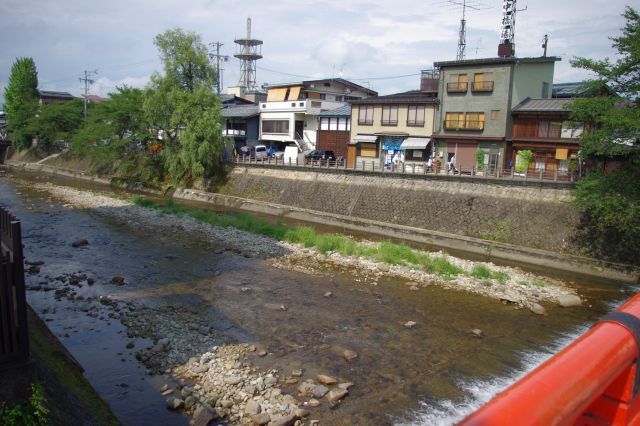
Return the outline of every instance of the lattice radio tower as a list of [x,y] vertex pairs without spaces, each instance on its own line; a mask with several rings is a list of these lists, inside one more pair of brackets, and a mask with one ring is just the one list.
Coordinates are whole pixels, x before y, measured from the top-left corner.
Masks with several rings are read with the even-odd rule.
[[476,10],[474,11],[481,10],[489,8],[475,1],[471,0],[448,0],[448,4],[453,6],[460,7],[462,14],[460,22],[459,33],[459,37],[457,51],[456,60],[461,60],[465,59],[466,53],[466,17],[467,9]]
[[258,89],[256,81],[256,61],[262,58],[261,51],[262,40],[254,39],[251,38],[251,18],[247,18],[247,33],[246,38],[238,38],[234,40],[237,46],[237,53],[233,56],[241,60],[240,69],[240,77],[238,85],[249,91],[256,90]]

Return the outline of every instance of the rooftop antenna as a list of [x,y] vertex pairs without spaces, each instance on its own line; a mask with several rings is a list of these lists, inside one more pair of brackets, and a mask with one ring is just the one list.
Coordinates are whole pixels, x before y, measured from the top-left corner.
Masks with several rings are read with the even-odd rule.
[[543,41],[542,46],[542,47],[544,50],[543,56],[546,57],[547,55],[548,40],[548,36],[549,35],[545,34],[542,41]]
[[503,57],[510,57],[515,56],[515,24],[516,12],[525,10],[528,8],[521,9],[517,9],[516,0],[503,0],[503,14],[501,32],[500,43],[498,49],[498,56]]
[[459,37],[457,51],[456,60],[461,60],[465,59],[466,51],[466,18],[467,8],[475,11],[480,10],[487,9],[489,8],[482,5],[483,4],[478,3],[473,0],[448,0],[449,4],[454,6],[461,7],[462,14],[460,22],[459,33]]
[[263,42],[262,40],[251,38],[251,19],[250,16],[247,20],[247,33],[246,38],[237,38],[233,41],[237,44],[237,53],[233,56],[241,60],[240,69],[240,77],[238,85],[249,91],[257,90],[256,77],[256,61],[262,58],[261,49]]

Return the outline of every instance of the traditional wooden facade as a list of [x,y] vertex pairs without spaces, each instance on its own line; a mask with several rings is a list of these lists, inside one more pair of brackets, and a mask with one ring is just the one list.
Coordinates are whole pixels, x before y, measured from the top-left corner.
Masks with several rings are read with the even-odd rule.
[[572,100],[565,98],[539,99],[528,98],[512,109],[513,122],[512,140],[509,147],[507,156],[512,166],[517,163],[518,151],[529,150],[535,155],[529,165],[529,172],[535,172],[556,173],[560,176],[568,176],[572,168],[570,164],[572,160],[577,161],[580,139],[583,129],[582,124],[574,123],[569,120],[570,111],[566,108]]
[[323,112],[318,115],[318,128],[316,149],[321,150],[329,150],[334,152],[336,158],[346,158],[348,146],[350,140],[351,120],[351,105],[346,105],[341,107]]

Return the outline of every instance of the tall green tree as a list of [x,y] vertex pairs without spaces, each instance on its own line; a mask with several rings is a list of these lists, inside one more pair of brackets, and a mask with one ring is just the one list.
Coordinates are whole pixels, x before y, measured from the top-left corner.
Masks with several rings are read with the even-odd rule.
[[206,47],[198,34],[176,28],[157,35],[153,42],[158,47],[163,65],[163,75],[155,74],[145,92],[144,109],[153,128],[161,131],[164,148],[162,155],[168,172],[174,182],[182,181],[189,182],[195,178],[213,176],[218,169],[218,160],[223,148],[223,139],[221,131],[220,102],[214,91],[216,70],[210,63]]
[[584,58],[574,58],[572,65],[592,72],[596,77],[587,84],[597,96],[574,100],[571,106],[573,120],[588,124],[582,138],[582,155],[593,160],[616,158],[623,160],[621,166],[612,171],[605,171],[600,167],[593,167],[578,184],[576,191],[576,205],[583,210],[583,225],[580,237],[590,254],[625,262],[640,263],[640,174],[640,153],[638,149],[640,133],[640,107],[638,103],[640,92],[640,14],[630,6],[623,13],[626,22],[621,35],[611,38],[618,57],[614,62],[609,59],[599,60]]
[[36,115],[29,119],[26,127],[29,133],[37,136],[39,146],[47,148],[52,146],[59,141],[70,141],[73,136],[83,125],[83,102],[79,99],[75,99],[67,102],[54,103],[41,106]]
[[30,147],[31,135],[29,132],[28,125],[30,120],[36,113],[38,106],[38,98],[39,98],[37,73],[35,64],[32,58],[25,57],[16,59],[11,69],[8,85],[6,87],[4,93],[5,100],[4,107],[8,120],[7,124],[14,147],[21,149]]

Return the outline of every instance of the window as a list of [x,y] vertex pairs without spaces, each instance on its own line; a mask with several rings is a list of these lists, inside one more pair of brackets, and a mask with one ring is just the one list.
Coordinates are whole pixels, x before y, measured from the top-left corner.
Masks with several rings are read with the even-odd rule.
[[454,93],[463,93],[467,91],[468,85],[468,78],[467,74],[454,74],[450,77],[451,82],[447,83],[447,92]]
[[359,105],[358,120],[358,124],[361,125],[372,125],[373,123],[373,117],[374,107],[372,106],[365,106],[361,105],[360,107]]
[[474,73],[474,79],[472,85],[472,92],[489,92],[493,91],[493,84],[494,86],[493,77],[493,73]]
[[375,143],[360,143],[359,145],[358,143],[357,155],[362,157],[377,158],[378,156],[378,151],[377,144]]
[[262,133],[285,134],[289,134],[289,120],[263,120],[262,125]]
[[331,119],[330,117],[329,130],[332,131],[336,131],[338,126],[338,118],[334,117],[332,117]]
[[336,95],[335,98],[335,100],[339,102],[343,102],[344,100],[344,96],[340,95]]
[[499,110],[492,110],[491,113],[491,120],[498,120],[499,118]]
[[326,100],[326,94],[322,93],[319,95],[319,99],[324,100]]
[[465,121],[465,129],[476,129],[480,130],[484,129],[484,112],[475,112],[473,113],[467,113]]
[[444,127],[446,129],[456,129],[464,127],[464,112],[447,112],[445,116],[445,120]]
[[408,105],[407,126],[424,126],[425,114],[425,106],[421,105]]
[[548,121],[543,120],[539,122],[538,129],[538,137],[542,138],[546,138],[559,139],[561,136],[562,126],[562,122]]
[[337,130],[340,131],[346,131],[347,129],[347,124],[348,118],[339,118],[338,121],[338,126]]
[[398,107],[395,105],[384,105],[382,111],[382,116],[381,125],[392,125],[394,126],[398,124]]
[[550,84],[546,82],[543,82],[542,85],[542,90],[541,97],[544,98],[549,98],[549,92]]
[[320,130],[329,130],[329,118],[324,118],[324,117],[320,119]]

